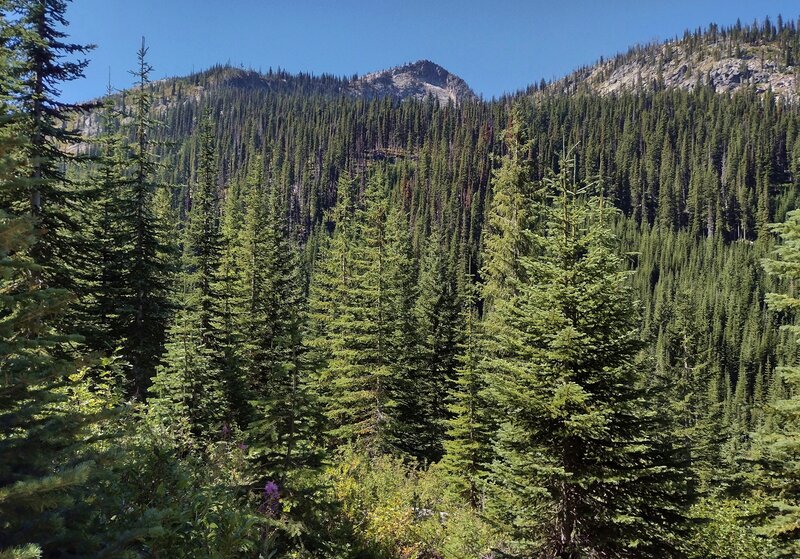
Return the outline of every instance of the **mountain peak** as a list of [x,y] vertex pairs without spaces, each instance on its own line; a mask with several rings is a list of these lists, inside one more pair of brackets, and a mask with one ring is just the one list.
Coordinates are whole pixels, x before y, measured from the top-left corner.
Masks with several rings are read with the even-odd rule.
[[423,59],[367,74],[351,83],[351,90],[355,93],[371,97],[379,97],[410,98],[423,99],[431,95],[443,103],[450,102],[459,103],[466,100],[472,100],[478,98],[463,79],[451,73],[443,67],[427,59]]

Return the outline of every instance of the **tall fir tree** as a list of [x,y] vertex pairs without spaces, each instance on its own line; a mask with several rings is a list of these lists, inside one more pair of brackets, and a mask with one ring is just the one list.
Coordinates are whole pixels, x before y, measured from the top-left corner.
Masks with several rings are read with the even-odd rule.
[[401,452],[421,460],[430,460],[431,443],[432,439],[430,425],[420,412],[420,405],[427,386],[421,380],[419,329],[415,310],[418,298],[417,265],[414,256],[407,214],[400,203],[392,203],[388,209],[386,254],[385,261],[388,272],[387,291],[389,324],[386,357],[391,364],[396,405],[394,439]]
[[520,260],[529,253],[530,249],[531,202],[533,191],[530,157],[531,146],[521,106],[516,105],[511,113],[509,127],[503,132],[507,151],[501,158],[499,167],[494,171],[491,184],[491,197],[483,242],[483,268],[481,272],[483,280],[482,296],[485,316],[489,314],[495,303],[511,295],[524,277],[526,271],[520,266]]
[[[785,558],[796,557],[800,552],[800,485],[797,474],[800,464],[800,368],[792,361],[776,369],[776,383],[781,385],[780,395],[768,407],[770,429],[761,429],[757,442],[756,452],[761,474],[757,481],[757,488],[769,496],[767,517],[762,528],[764,533],[778,543],[777,557]],[[772,258],[764,259],[763,264],[766,272],[779,280],[783,291],[766,294],[766,303],[773,312],[781,313],[788,323],[783,328],[792,337],[800,336],[800,327],[796,322],[800,302],[796,290],[796,284],[800,276],[800,210],[793,210],[788,214],[785,222],[773,225],[771,229],[779,235],[781,243],[775,250]]]
[[154,207],[154,200],[157,190],[167,188],[156,181],[158,165],[152,138],[157,123],[151,116],[153,97],[150,81],[151,66],[147,61],[148,50],[143,39],[137,54],[138,66],[132,73],[138,82],[132,94],[133,113],[132,118],[132,150],[130,161],[133,169],[132,175],[120,200],[117,212],[123,212],[118,226],[129,232],[130,238],[124,246],[127,250],[121,263],[125,268],[124,276],[126,296],[121,312],[126,328],[123,340],[123,356],[130,362],[132,371],[132,393],[143,397],[148,388],[163,351],[166,325],[170,311],[168,300],[168,263],[164,261],[165,251],[159,237],[160,225]]
[[196,436],[207,440],[222,431],[226,422],[230,420],[224,373],[221,364],[223,357],[217,334],[220,316],[216,291],[220,254],[220,236],[217,188],[216,144],[211,110],[206,110],[199,125],[198,138],[198,167],[188,219],[184,233],[182,263],[178,279],[176,302],[177,310],[168,331],[166,353],[155,377],[150,407],[154,414],[163,421],[175,424],[178,429],[189,429]]
[[442,461],[453,489],[467,500],[472,507],[482,508],[484,504],[485,484],[493,456],[491,438],[494,432],[488,403],[485,396],[486,388],[485,377],[480,365],[483,357],[481,353],[482,325],[478,319],[477,289],[470,274],[467,279],[462,313],[465,329],[458,358],[459,366],[455,380],[450,388],[448,408],[451,416],[447,423],[447,436],[444,442],[445,453]]
[[319,464],[321,443],[319,403],[312,386],[303,338],[305,316],[299,253],[293,233],[289,227],[286,193],[277,183],[267,187],[263,182],[263,163],[258,159],[251,173],[241,249],[243,268],[241,287],[247,309],[243,317],[246,341],[243,345],[243,362],[248,373],[251,412],[246,434],[252,445],[251,456],[255,458],[262,477],[289,483],[294,489]]
[[[354,205],[353,185],[349,177],[340,178],[339,199],[334,213],[335,229],[329,246],[317,269],[320,284],[315,288],[311,303],[317,331],[323,334],[319,344],[326,357],[320,380],[330,385],[325,398],[331,439],[334,444],[356,443],[369,452],[377,453],[398,450],[397,434],[401,428],[398,421],[398,393],[403,381],[403,369],[392,349],[398,347],[393,338],[403,330],[396,325],[392,309],[398,297],[396,280],[401,277],[393,270],[393,265],[402,262],[399,249],[390,250],[390,236],[386,226],[390,210],[385,178],[379,171],[369,176],[363,204]],[[329,286],[326,294],[319,291],[322,285]]]
[[[71,294],[63,288],[43,287],[41,279],[42,268],[32,255],[34,246],[43,242],[35,217],[23,208],[14,211],[5,206],[0,211],[0,382],[0,556],[15,558],[54,556],[62,552],[85,553],[84,540],[92,539],[82,531],[79,495],[93,470],[93,463],[86,451],[90,423],[96,419],[90,410],[78,410],[69,405],[70,393],[78,388],[78,363],[68,358],[67,346],[80,343],[81,337],[58,330],[65,310],[71,301]],[[0,45],[0,174],[0,199],[9,200],[39,185],[27,176],[31,164],[26,158],[32,152],[23,122],[26,116],[18,112],[8,94],[20,86],[12,77],[13,56],[4,42]],[[3,34],[7,31],[4,11],[0,17]]]
[[21,0],[11,5],[17,16],[16,25],[19,32],[13,36],[13,48],[23,62],[18,68],[22,86],[17,97],[25,117],[22,124],[29,140],[26,144],[27,173],[30,179],[27,201],[18,201],[14,208],[19,211],[21,202],[37,220],[37,227],[46,232],[31,250],[42,268],[38,273],[50,286],[74,288],[74,266],[83,260],[74,238],[82,210],[81,202],[88,200],[86,192],[82,193],[67,181],[64,171],[66,164],[81,159],[72,148],[82,141],[80,133],[64,123],[69,123],[72,114],[89,109],[92,105],[65,103],[59,99],[61,84],[81,78],[88,61],[81,57],[93,49],[94,45],[82,45],[68,42],[65,30],[68,0]]
[[106,353],[114,352],[127,334],[124,316],[124,309],[129,298],[125,288],[127,261],[127,252],[130,248],[130,229],[127,217],[131,208],[126,199],[128,175],[127,143],[118,129],[118,115],[112,101],[107,101],[103,107],[100,119],[102,131],[96,142],[98,151],[94,161],[95,165],[86,178],[87,188],[93,190],[91,203],[83,215],[80,229],[86,266],[78,273],[83,295],[75,307],[76,328],[85,336],[87,346],[90,350]]
[[428,238],[421,261],[419,283],[415,312],[418,334],[419,352],[416,376],[413,388],[416,398],[417,418],[420,423],[418,437],[419,456],[427,460],[437,462],[442,457],[444,434],[449,415],[446,395],[455,379],[459,349],[462,341],[462,311],[456,271],[448,250],[448,244],[441,230],[435,230]]
[[649,406],[635,358],[642,346],[630,290],[609,229],[611,216],[605,201],[570,181],[571,165],[564,161],[559,174],[544,181],[548,197],[538,209],[544,221],[543,231],[531,231],[538,250],[521,261],[528,275],[514,298],[497,302],[499,328],[494,331],[496,349],[487,361],[489,389],[503,419],[496,439],[493,475],[496,513],[512,532],[511,554],[524,557],[571,558],[598,556],[629,557],[679,557],[678,538],[682,525],[682,472],[671,462],[673,450],[660,430],[659,412]]

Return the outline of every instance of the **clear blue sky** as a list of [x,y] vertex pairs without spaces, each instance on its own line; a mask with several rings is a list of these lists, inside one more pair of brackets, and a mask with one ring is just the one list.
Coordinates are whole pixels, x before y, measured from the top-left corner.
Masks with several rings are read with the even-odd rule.
[[144,35],[150,48],[150,63],[155,67],[154,78],[182,75],[223,62],[266,70],[271,66],[289,70],[340,75],[362,74],[423,58],[430,59],[464,78],[476,92],[487,98],[514,91],[540,80],[559,77],[578,67],[626,49],[636,43],[669,38],[713,21],[723,25],[770,16],[773,20],[780,13],[786,21],[800,17],[800,2],[785,0],[359,0],[76,0],[68,7],[69,32],[74,41],[96,43],[85,79],[63,86],[65,100],[83,100],[104,94],[110,70],[112,84],[119,89],[131,83],[127,71],[135,65],[135,53]]

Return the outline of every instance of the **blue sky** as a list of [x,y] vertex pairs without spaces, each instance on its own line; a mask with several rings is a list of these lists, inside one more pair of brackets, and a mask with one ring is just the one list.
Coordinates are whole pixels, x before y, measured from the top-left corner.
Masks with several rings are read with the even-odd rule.
[[800,17],[800,4],[795,0],[459,0],[223,0],[76,0],[68,7],[69,33],[74,41],[97,44],[84,79],[63,86],[63,99],[72,101],[89,99],[103,94],[110,74],[114,88],[128,87],[131,79],[127,71],[135,66],[135,54],[143,35],[147,39],[155,78],[182,75],[224,62],[266,71],[271,66],[289,70],[340,75],[361,74],[423,58],[431,59],[465,79],[476,92],[488,98],[517,90],[537,81],[561,76],[578,67],[626,49],[633,44],[668,38],[713,21],[723,25],[781,14],[786,21]]

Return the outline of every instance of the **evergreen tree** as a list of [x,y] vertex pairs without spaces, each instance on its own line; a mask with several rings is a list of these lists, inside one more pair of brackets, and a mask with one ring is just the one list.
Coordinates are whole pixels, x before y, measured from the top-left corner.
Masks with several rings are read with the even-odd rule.
[[483,508],[483,488],[492,458],[491,438],[493,433],[493,424],[489,416],[489,407],[485,398],[486,384],[480,365],[482,358],[480,343],[482,337],[481,324],[478,320],[477,301],[477,290],[468,277],[463,311],[465,328],[456,379],[451,388],[449,410],[452,416],[447,423],[447,437],[444,443],[445,452],[443,463],[454,489],[463,495],[473,507]]
[[[22,86],[19,90],[18,100],[25,118],[22,125],[29,140],[25,147],[28,165],[26,171],[30,179],[28,200],[24,203],[37,221],[36,226],[47,233],[32,249],[35,259],[42,267],[39,273],[52,286],[70,288],[74,286],[73,264],[82,261],[73,237],[82,211],[81,202],[87,200],[85,192],[82,196],[66,179],[64,173],[65,164],[79,160],[70,149],[82,141],[79,132],[62,124],[70,121],[71,114],[89,109],[91,105],[63,103],[60,99],[59,84],[81,78],[88,61],[79,57],[94,49],[93,45],[83,45],[67,42],[65,33],[67,0],[21,0],[12,4],[18,18],[16,25],[19,32],[14,35],[12,47],[22,60],[19,72]],[[15,211],[20,211],[22,201],[18,200],[14,207]]]
[[430,388],[423,380],[424,373],[420,365],[420,352],[419,332],[416,310],[418,297],[417,266],[414,256],[407,215],[399,203],[394,203],[388,208],[386,254],[385,258],[388,279],[386,285],[388,303],[389,337],[387,341],[386,357],[392,368],[396,407],[396,420],[394,430],[394,439],[402,452],[420,459],[431,459],[431,450],[435,448],[431,424],[419,408]]
[[126,249],[120,263],[124,268],[124,276],[126,296],[121,304],[126,330],[123,341],[123,356],[129,360],[132,368],[132,393],[140,395],[148,388],[163,351],[164,337],[169,310],[167,298],[167,264],[163,259],[165,249],[159,241],[159,224],[154,209],[154,199],[157,189],[164,188],[156,182],[157,160],[151,137],[157,124],[150,116],[153,100],[149,76],[153,69],[146,59],[148,51],[143,38],[141,47],[137,53],[138,67],[133,73],[138,82],[132,96],[134,111],[132,121],[132,153],[130,158],[133,174],[125,192],[119,199],[116,210],[120,215],[113,225],[129,232],[131,238],[120,246]]
[[243,235],[242,251],[244,266],[242,289],[248,309],[245,314],[247,342],[243,345],[245,370],[249,371],[252,417],[247,433],[262,476],[271,479],[298,481],[319,463],[320,423],[317,400],[311,385],[303,341],[304,307],[299,254],[288,225],[286,201],[283,190],[274,184],[265,192],[261,179],[262,162],[258,160],[251,177]]
[[[766,491],[770,498],[767,518],[763,527],[763,532],[779,543],[778,557],[796,557],[800,551],[800,486],[797,481],[797,472],[800,467],[800,392],[800,368],[792,362],[775,370],[776,377],[783,386],[783,396],[776,399],[769,407],[771,429],[763,431],[759,438],[760,459],[762,475],[758,482],[759,489]],[[773,257],[764,260],[763,264],[766,271],[780,280],[783,292],[774,292],[767,294],[766,301],[769,308],[784,315],[790,323],[782,328],[795,338],[800,332],[800,327],[796,325],[795,320],[800,301],[797,297],[795,285],[800,276],[800,211],[794,210],[788,214],[785,222],[771,227],[779,235],[782,242],[775,251]]]
[[441,457],[443,450],[442,443],[448,417],[446,394],[455,378],[459,348],[462,340],[461,303],[458,291],[457,274],[447,250],[447,244],[441,231],[434,231],[428,238],[420,265],[419,296],[416,302],[415,311],[420,351],[415,381],[413,387],[416,398],[417,420],[419,424],[417,437],[420,456],[436,463]]
[[128,217],[131,207],[126,196],[128,192],[128,164],[125,138],[117,130],[118,118],[112,102],[108,101],[103,110],[101,120],[103,132],[97,140],[99,152],[95,159],[96,167],[88,176],[89,188],[94,190],[90,207],[85,213],[81,231],[84,238],[84,257],[87,264],[82,272],[80,279],[84,297],[80,300],[76,311],[78,328],[85,336],[87,345],[91,350],[107,353],[113,352],[126,337],[127,327],[124,315],[129,295],[125,288],[128,250],[131,236]]
[[182,428],[189,427],[195,435],[208,439],[215,431],[223,430],[229,411],[220,345],[217,333],[219,318],[218,295],[215,288],[219,268],[220,248],[219,211],[217,201],[216,146],[211,112],[207,109],[199,128],[199,146],[197,178],[184,234],[182,263],[178,281],[176,301],[177,310],[167,335],[167,350],[154,382],[150,408],[157,416]]
[[378,174],[370,177],[363,207],[350,211],[352,185],[347,177],[340,179],[340,198],[334,216],[338,219],[328,252],[318,268],[324,284],[331,287],[329,294],[311,301],[316,319],[324,322],[315,328],[325,333],[321,344],[328,356],[321,377],[322,381],[330,384],[326,399],[326,414],[332,426],[330,434],[336,444],[355,442],[371,452],[384,452],[396,447],[398,387],[402,381],[398,364],[391,359],[392,338],[396,331],[391,314],[392,302],[397,300],[392,279],[398,277],[391,270],[386,222],[388,214],[388,200],[384,178]]
[[528,229],[531,224],[530,205],[532,190],[529,154],[531,143],[527,138],[524,116],[521,108],[518,104],[511,113],[509,126],[505,132],[506,153],[501,159],[501,166],[493,173],[491,198],[485,231],[482,274],[484,281],[482,295],[484,302],[484,313],[488,314],[497,302],[514,293],[518,283],[524,279],[525,270],[520,266],[520,259],[531,251]]
[[488,384],[502,421],[496,440],[493,473],[496,495],[493,506],[514,537],[511,554],[529,557],[677,557],[676,538],[683,524],[680,507],[682,472],[670,462],[672,450],[658,423],[659,412],[648,407],[634,359],[641,347],[634,309],[619,258],[615,256],[609,226],[610,215],[603,198],[586,195],[586,188],[570,183],[571,164],[566,163],[557,176],[544,181],[549,197],[539,208],[546,223],[542,232],[533,232],[538,253],[522,258],[528,276],[515,298],[497,303],[499,327],[494,333],[497,350],[488,360]]
[[[43,551],[51,554],[63,550],[80,550],[83,537],[76,526],[76,490],[86,482],[92,469],[92,462],[85,459],[83,440],[92,414],[77,412],[65,404],[77,383],[71,378],[78,370],[76,363],[64,358],[66,344],[80,342],[79,336],[63,334],[55,327],[71,297],[63,288],[43,287],[38,278],[42,268],[31,255],[35,244],[41,243],[34,219],[29,213],[15,213],[6,208],[0,209],[0,376],[0,554],[4,557],[40,557]],[[10,76],[11,54],[3,43],[0,47],[0,74],[3,85],[0,102],[0,196],[4,201],[36,186],[34,180],[24,177],[27,170],[23,165],[32,148],[26,144],[27,139],[19,133],[22,116],[15,111],[6,94],[18,85]]]

